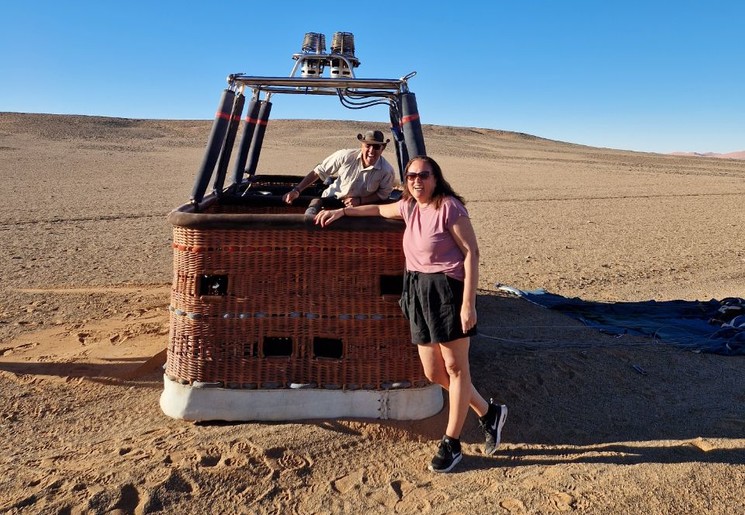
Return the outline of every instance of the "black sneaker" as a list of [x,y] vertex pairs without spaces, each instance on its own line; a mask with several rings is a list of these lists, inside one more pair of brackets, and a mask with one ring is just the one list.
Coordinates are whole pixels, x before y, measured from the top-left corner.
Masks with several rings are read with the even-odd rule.
[[445,473],[450,471],[461,461],[462,457],[460,442],[457,440],[453,440],[446,436],[444,436],[440,443],[439,448],[428,467],[430,471],[441,473]]
[[506,420],[508,412],[507,406],[494,404],[493,399],[490,399],[488,413],[484,416],[479,418],[479,423],[485,435],[485,449],[484,451],[486,455],[493,455],[496,451],[501,441],[501,432]]

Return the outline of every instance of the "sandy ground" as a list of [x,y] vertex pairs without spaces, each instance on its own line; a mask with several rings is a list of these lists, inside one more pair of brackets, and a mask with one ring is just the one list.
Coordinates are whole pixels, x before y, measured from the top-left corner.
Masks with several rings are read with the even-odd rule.
[[[637,153],[585,147],[499,131],[424,126],[428,153],[440,161],[449,180],[468,202],[481,247],[479,329],[471,349],[474,382],[482,392],[511,406],[497,457],[484,457],[475,418],[471,414],[462,437],[466,455],[456,473],[436,476],[425,469],[445,425],[444,412],[423,421],[316,420],[293,423],[191,423],[166,417],[158,408],[168,331],[168,311],[172,265],[167,212],[188,200],[211,124],[203,121],[154,121],[0,113],[0,221],[2,277],[0,290],[0,512],[9,513],[620,513],[743,513],[745,474],[745,380],[743,358],[691,353],[650,339],[605,336],[566,317],[497,291],[496,283],[601,301],[688,300],[743,296],[745,281],[745,161]],[[261,158],[260,173],[302,174],[333,149],[355,146],[354,135],[371,123],[272,121]]]

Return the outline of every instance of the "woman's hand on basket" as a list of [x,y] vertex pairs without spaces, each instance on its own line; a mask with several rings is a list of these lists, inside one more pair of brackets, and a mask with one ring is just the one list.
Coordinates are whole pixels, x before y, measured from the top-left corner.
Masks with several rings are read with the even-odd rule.
[[344,216],[344,209],[338,209],[336,210],[322,210],[316,214],[314,220],[315,224],[320,225],[322,228],[330,224],[334,221]]

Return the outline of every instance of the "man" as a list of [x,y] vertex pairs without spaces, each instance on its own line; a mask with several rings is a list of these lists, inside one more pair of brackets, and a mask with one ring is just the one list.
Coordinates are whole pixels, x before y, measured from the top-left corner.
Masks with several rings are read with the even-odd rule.
[[382,153],[390,139],[384,139],[383,132],[376,130],[370,130],[357,135],[357,139],[361,142],[361,149],[345,149],[334,152],[319,164],[289,192],[283,196],[283,200],[289,204],[299,197],[301,192],[320,178],[324,183],[330,178],[334,180],[322,193],[322,198],[332,197],[341,200],[346,207],[378,203],[388,198],[395,184],[395,173],[391,164],[382,157]]

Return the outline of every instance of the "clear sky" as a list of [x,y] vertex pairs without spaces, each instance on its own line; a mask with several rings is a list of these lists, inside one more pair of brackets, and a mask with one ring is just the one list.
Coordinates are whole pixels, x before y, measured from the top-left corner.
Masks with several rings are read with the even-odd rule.
[[[306,32],[325,33],[328,50],[334,32],[353,32],[360,66],[354,71],[359,78],[398,78],[416,70],[417,74],[408,84],[416,95],[422,123],[508,130],[592,146],[655,152],[689,151],[722,153],[745,150],[745,2],[738,0],[566,0],[347,2],[119,0],[115,1],[5,1],[0,8],[0,111],[97,115],[131,118],[213,119],[228,73],[288,77]],[[293,98],[273,96],[272,118],[389,120],[386,107],[349,111],[331,97]]]

